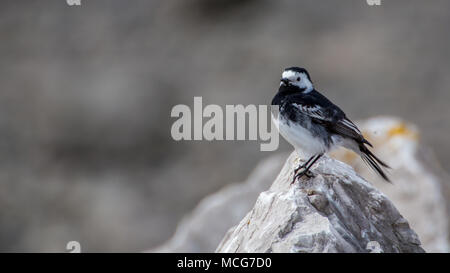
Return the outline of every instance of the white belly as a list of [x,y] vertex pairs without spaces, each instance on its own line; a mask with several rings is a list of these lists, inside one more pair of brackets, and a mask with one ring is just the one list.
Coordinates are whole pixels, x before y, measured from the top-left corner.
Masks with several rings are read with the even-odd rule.
[[300,125],[296,125],[291,122],[289,127],[284,119],[276,118],[272,115],[272,120],[282,136],[294,147],[301,157],[307,158],[313,155],[326,152],[327,148],[324,142],[319,138],[314,137],[309,131]]

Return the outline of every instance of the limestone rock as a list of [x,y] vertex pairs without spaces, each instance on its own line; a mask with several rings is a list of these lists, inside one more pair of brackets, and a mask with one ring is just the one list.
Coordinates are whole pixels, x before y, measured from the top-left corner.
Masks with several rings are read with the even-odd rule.
[[270,189],[260,194],[253,208],[236,227],[230,229],[218,247],[216,252],[424,252],[417,235],[387,197],[358,175],[354,171],[350,166],[329,157],[324,157],[311,169],[315,174],[315,178],[303,178],[291,185],[294,169],[300,163],[296,153],[292,153]]

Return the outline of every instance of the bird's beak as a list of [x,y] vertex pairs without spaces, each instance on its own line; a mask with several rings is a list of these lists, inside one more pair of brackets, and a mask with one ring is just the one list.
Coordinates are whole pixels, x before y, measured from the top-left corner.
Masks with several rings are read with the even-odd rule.
[[287,78],[283,78],[279,80],[281,81],[281,83],[286,86],[289,84],[289,80]]

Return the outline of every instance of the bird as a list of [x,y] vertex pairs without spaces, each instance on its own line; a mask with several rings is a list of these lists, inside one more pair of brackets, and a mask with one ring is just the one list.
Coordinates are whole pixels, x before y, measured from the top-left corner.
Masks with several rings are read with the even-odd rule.
[[279,88],[271,103],[271,110],[272,119],[279,132],[295,149],[300,156],[307,158],[306,162],[295,169],[292,184],[299,178],[305,176],[310,178],[314,176],[310,169],[325,153],[339,146],[349,149],[360,155],[362,159],[386,181],[391,182],[383,168],[389,169],[390,167],[371,152],[368,147],[374,148],[372,144],[364,137],[358,128],[346,115],[343,111],[315,89],[309,73],[306,69],[299,67],[288,67],[282,73]]

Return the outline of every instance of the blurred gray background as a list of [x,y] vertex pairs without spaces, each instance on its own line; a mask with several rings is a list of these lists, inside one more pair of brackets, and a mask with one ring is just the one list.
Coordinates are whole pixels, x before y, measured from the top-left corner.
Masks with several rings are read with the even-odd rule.
[[[450,168],[449,121],[450,53],[450,2],[445,0],[426,1],[416,0],[383,1],[381,6],[371,7],[363,0],[278,1],[196,0],[133,0],[82,0],[81,7],[69,7],[64,0],[42,1],[10,1],[1,2],[0,18],[0,251],[64,251],[67,241],[79,240],[83,251],[141,251],[163,243],[174,231],[177,223],[201,198],[228,183],[243,180],[259,160],[273,153],[260,151],[257,141],[197,142],[174,142],[170,136],[170,128],[175,119],[170,117],[171,108],[177,104],[193,105],[193,96],[203,96],[203,104],[269,104],[276,90],[282,69],[292,65],[307,67],[317,88],[338,104],[355,120],[382,114],[399,116],[418,125],[422,132],[422,140],[433,147],[444,169]],[[291,149],[283,140],[280,150],[287,151]]]

